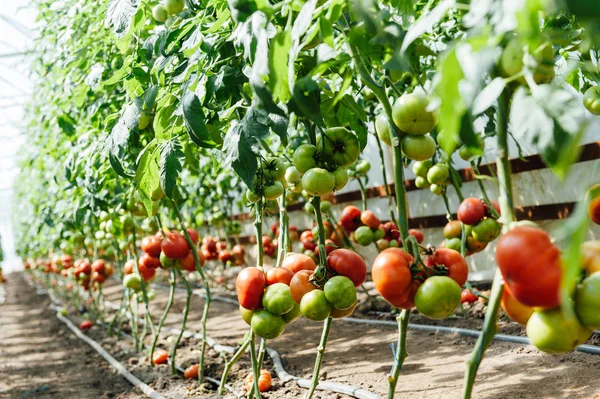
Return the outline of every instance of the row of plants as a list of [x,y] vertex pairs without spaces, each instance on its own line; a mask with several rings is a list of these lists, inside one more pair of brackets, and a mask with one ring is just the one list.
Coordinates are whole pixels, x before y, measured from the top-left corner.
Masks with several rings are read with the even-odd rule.
[[[274,3],[245,0],[167,0],[159,5],[152,1],[116,0],[100,7],[85,0],[56,2],[38,0],[40,30],[32,54],[38,89],[31,104],[17,187],[18,251],[35,273],[56,274],[74,302],[90,302],[92,316],[112,329],[128,321],[136,348],[149,354],[152,364],[170,360],[175,373],[176,351],[188,320],[193,286],[187,275],[198,276],[204,295],[201,325],[203,339],[195,375],[202,382],[205,376],[206,330],[213,288],[233,266],[240,269],[235,285],[242,317],[250,327],[230,366],[248,350],[253,363],[249,396],[258,397],[267,385],[261,371],[267,340],[277,338],[301,316],[324,325],[308,397],[314,396],[333,319],[352,315],[369,270],[378,294],[399,310],[398,337],[388,381],[388,398],[393,398],[406,355],[406,333],[412,308],[433,319],[449,317],[470,291],[467,258],[496,240],[497,272],[492,285],[483,330],[467,365],[464,398],[471,396],[477,370],[496,331],[500,306],[513,319],[526,325],[532,343],[546,352],[566,352],[585,341],[598,326],[598,245],[584,243],[589,216],[598,223],[597,188],[581,193],[582,203],[553,239],[530,221],[517,222],[509,157],[521,156],[521,144],[535,148],[549,168],[562,180],[579,154],[581,141],[592,115],[599,113],[595,16],[579,1],[556,2],[522,1],[517,6],[494,2],[289,0]],[[446,205],[448,220],[442,244],[430,245],[421,231],[410,228],[404,169],[412,168],[417,188],[428,188]],[[360,156],[368,145],[377,147],[389,205],[387,222],[368,209],[366,188],[371,164]],[[187,290],[181,330],[169,354],[156,351],[156,343],[174,299],[178,280]],[[169,300],[157,324],[149,310],[154,276],[162,268],[169,274]],[[115,271],[124,284],[120,307],[111,320],[104,320],[102,285]],[[362,209],[348,205],[336,219],[330,200],[351,181],[357,181],[363,195]],[[470,163],[481,189],[481,198],[464,198],[454,154]],[[489,198],[480,171],[487,145],[497,154],[492,183],[498,186],[498,202]],[[254,215],[255,266],[247,266],[240,237],[250,226],[239,221],[239,213]],[[303,201],[315,224],[303,233],[289,224],[288,205]],[[356,245],[377,247],[378,254],[371,266],[354,250]],[[277,215],[272,237],[264,234],[263,217]],[[448,199],[451,191],[461,200],[455,213]],[[387,183],[386,162],[393,169],[393,187]],[[296,236],[303,253],[293,253]],[[273,258],[272,268],[266,267],[265,255]],[[143,343],[149,333],[152,345]]]

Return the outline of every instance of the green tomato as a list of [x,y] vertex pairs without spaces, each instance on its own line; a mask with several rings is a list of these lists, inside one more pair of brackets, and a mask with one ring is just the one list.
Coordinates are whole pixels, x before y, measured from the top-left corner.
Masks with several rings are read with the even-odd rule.
[[447,165],[442,163],[438,163],[431,167],[427,174],[427,179],[429,183],[439,185],[444,183],[449,177],[449,169]]
[[463,160],[468,161],[475,157],[482,155],[485,147],[485,142],[482,137],[478,135],[477,140],[478,144],[477,147],[467,147],[466,145],[462,145],[459,149],[459,155]]
[[311,202],[306,202],[304,205],[304,211],[312,215],[314,214],[315,209]]
[[316,289],[305,294],[302,298],[300,304],[300,308],[303,315],[310,320],[317,321],[323,321],[330,315],[332,308],[331,303],[326,298],[324,291]]
[[99,216],[99,220],[105,222],[109,220],[110,219],[110,215],[109,213],[105,211],[101,211]]
[[268,200],[274,200],[278,198],[283,194],[284,190],[284,188],[282,182],[278,181],[274,181],[271,185],[267,185],[263,186],[263,193],[264,197]]
[[125,232],[128,232],[132,230],[135,226],[133,217],[129,215],[124,215],[120,217],[120,221],[122,226],[122,230]]
[[356,161],[360,153],[360,146],[358,138],[354,133],[342,127],[333,127],[325,130],[324,135],[325,137],[319,135],[317,142],[317,148],[322,149],[324,159],[330,160],[338,166],[347,167]]
[[294,307],[288,312],[282,315],[282,317],[286,324],[291,324],[297,320],[302,316],[302,311],[301,313],[300,307],[295,301],[294,303]]
[[149,125],[152,120],[152,116],[149,112],[143,111],[140,115],[138,122],[138,130],[143,130]]
[[393,239],[389,241],[389,247],[392,248],[398,248],[399,246],[399,241],[395,239]]
[[262,309],[255,312],[251,320],[251,327],[255,334],[262,338],[269,339],[274,339],[281,336],[285,328],[286,324],[282,317],[274,314],[265,309]]
[[600,115],[600,86],[593,86],[586,90],[583,100],[583,103],[586,109],[591,113],[595,115]]
[[334,189],[337,191],[341,190],[347,183],[349,179],[348,173],[346,169],[342,167],[338,167],[332,172],[335,180],[335,184]]
[[148,289],[147,294],[148,301],[151,301],[155,299],[156,298],[156,294],[154,290],[149,290]]
[[419,177],[426,178],[429,170],[433,165],[433,163],[429,160],[423,160],[425,161],[420,161],[414,162],[412,166],[412,170],[415,175]]
[[172,15],[180,13],[184,8],[185,4],[184,0],[165,0],[165,4],[164,5],[169,15]]
[[331,207],[332,205],[330,201],[322,200],[320,204],[320,209],[322,213],[328,213],[331,211]]
[[302,178],[302,185],[308,194],[314,196],[323,196],[332,192],[335,186],[335,178],[333,174],[322,168],[312,168],[306,172]]
[[425,280],[422,285],[418,288],[414,298],[415,305],[418,311],[428,318],[435,319],[442,319],[447,317],[452,314],[460,302],[461,298],[461,288],[452,278],[445,276],[433,276]]
[[596,330],[600,329],[600,272],[595,272],[586,278],[578,288],[575,297],[575,307],[578,317],[582,324],[588,328]]
[[452,249],[458,252],[462,251],[461,250],[461,239],[457,237],[453,237],[455,238],[446,239],[445,242],[445,248]]
[[350,316],[352,315],[358,304],[357,300],[350,308],[341,310],[334,307],[333,306],[332,310],[330,314],[330,317],[334,319],[338,319]]
[[307,144],[303,144],[298,147],[295,151],[293,157],[293,161],[296,168],[300,173],[304,173],[311,169],[316,167],[317,165],[315,158],[315,156],[318,148],[313,145]]
[[354,233],[354,237],[357,243],[363,246],[367,246],[371,244],[373,241],[374,235],[372,230],[367,226],[359,226]]
[[362,175],[366,175],[370,170],[371,166],[370,162],[366,160],[361,160],[356,166],[355,171],[356,169],[356,172]]
[[[538,84],[550,82],[555,77],[554,64],[554,51],[550,42],[545,42],[532,52],[534,80]],[[516,35],[507,44],[502,53],[499,66],[500,72],[503,77],[511,77],[518,74],[523,70],[524,64],[524,45]],[[525,78],[521,75],[516,81],[524,85],[526,82]]]
[[492,241],[497,238],[501,231],[501,225],[495,219],[491,218],[487,218],[482,220],[478,223],[472,228],[472,236],[478,241],[486,243]]
[[253,203],[254,203],[260,200],[261,197],[255,191],[248,189],[246,191],[246,198],[248,202]]
[[263,294],[262,303],[263,307],[267,309],[270,312],[277,315],[282,315],[292,310],[294,303],[295,303],[291,295],[289,286],[283,283],[276,283],[267,287]]
[[287,168],[290,166],[288,162],[279,158],[275,157],[268,157],[262,163],[262,167],[264,174],[266,178],[271,180],[282,181],[285,176]]
[[133,273],[125,276],[124,275],[123,283],[125,287],[134,291],[135,292],[139,292],[141,289],[141,278],[138,274],[134,273]]
[[418,176],[415,180],[415,186],[418,188],[422,189],[430,187],[430,183],[426,180],[428,179]]
[[66,317],[68,314],[68,312],[66,308],[64,307],[62,307],[59,312],[61,315]]
[[286,169],[285,174],[285,180],[288,184],[293,185],[295,185],[301,182],[302,175],[295,166],[290,166]]
[[431,193],[432,193],[436,195],[442,195],[444,192],[444,186],[442,185],[435,184],[431,184],[430,189]]
[[105,236],[105,232],[100,230],[95,232],[94,236],[96,239],[97,240],[103,240]]
[[424,94],[415,93],[402,95],[394,104],[392,111],[392,116],[395,124],[402,131],[410,135],[421,135],[430,132],[436,124],[434,113],[427,110],[429,104],[429,100]]
[[373,241],[377,241],[381,239],[385,236],[385,231],[381,228],[377,228],[373,233]]
[[528,320],[526,329],[528,337],[533,345],[544,352],[553,353],[564,353],[573,350],[577,346],[585,342],[592,334],[593,331],[581,325],[577,319],[572,320],[565,318],[560,308],[555,309],[535,311]]
[[431,136],[427,135],[423,135],[421,136],[406,136],[402,141],[402,153],[408,158],[412,160],[418,161],[422,161],[426,160],[430,158],[435,154],[436,146],[435,140]]
[[389,122],[386,116],[382,113],[377,116],[375,122],[375,130],[380,140],[389,146],[392,146],[392,139]]
[[166,8],[161,4],[159,4],[152,8],[152,15],[155,20],[160,23],[164,23],[166,20],[168,16],[168,12]]
[[330,303],[336,308],[340,310],[344,310],[353,306],[357,299],[356,289],[352,280],[344,276],[335,276],[327,281],[324,287],[324,291],[326,299]]
[[168,269],[172,268],[175,264],[175,260],[167,257],[163,252],[161,252],[159,258],[161,264],[164,269]]

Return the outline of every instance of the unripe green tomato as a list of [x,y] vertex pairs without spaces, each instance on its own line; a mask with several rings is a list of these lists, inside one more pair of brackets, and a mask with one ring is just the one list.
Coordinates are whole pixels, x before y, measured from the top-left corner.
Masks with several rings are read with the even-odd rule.
[[356,169],[356,172],[362,175],[366,175],[369,171],[371,167],[371,165],[369,161],[367,160],[361,160],[356,166],[355,171]]
[[393,105],[392,116],[395,124],[402,131],[410,135],[420,135],[428,133],[432,130],[436,123],[435,117],[433,112],[426,110],[429,104],[429,100],[424,94],[416,93],[402,95]]
[[287,183],[291,185],[295,185],[300,182],[301,182],[302,175],[301,174],[295,166],[290,166],[286,169],[285,174],[285,179]]
[[123,232],[130,232],[134,227],[134,220],[132,216],[128,215],[124,215],[120,217],[120,220],[122,227]]
[[320,168],[312,168],[307,171],[302,178],[302,186],[307,193],[313,196],[323,196],[332,192],[335,186],[335,177],[331,173],[324,169]]
[[435,140],[430,135],[414,136],[408,135],[402,141],[402,153],[409,159],[417,161],[423,161],[429,159],[435,154],[436,146]]
[[316,162],[315,157],[317,151],[317,147],[313,145],[309,144],[303,144],[298,147],[295,151],[293,157],[294,165],[300,173],[304,173],[313,168],[317,166]]
[[255,312],[251,320],[251,327],[255,334],[262,338],[269,339],[274,339],[281,336],[285,328],[286,324],[282,317],[274,314],[265,309],[262,309]]
[[578,317],[582,324],[588,328],[596,330],[600,329],[600,272],[595,272],[583,280],[581,284],[577,289],[575,297],[575,307]]
[[374,235],[372,230],[367,226],[359,226],[354,233],[354,236],[357,243],[361,245],[366,246],[370,245],[373,241]]
[[283,194],[284,190],[283,184],[279,181],[274,181],[271,185],[267,185],[263,186],[263,193],[264,197],[268,200],[274,200],[278,198]]
[[595,115],[600,115],[600,86],[593,86],[586,90],[583,100],[583,103],[586,109],[591,113]]
[[253,203],[257,202],[260,198],[260,195],[259,195],[255,192],[253,190],[247,189],[246,192],[246,200],[247,198],[248,202]]
[[152,301],[153,300],[156,298],[156,294],[154,290],[148,290],[147,293],[147,297],[148,301]]
[[270,312],[277,315],[282,315],[292,310],[295,303],[291,295],[289,286],[283,283],[276,283],[267,287],[263,294],[262,303],[263,307],[267,309]]
[[430,186],[430,190],[433,194],[438,195],[442,195],[444,191],[444,187],[443,185],[433,184]]
[[430,187],[430,183],[427,180],[427,179],[420,176],[417,176],[415,180],[415,186],[418,188],[422,189]]
[[414,298],[416,309],[425,316],[432,319],[442,319],[447,317],[452,314],[460,302],[461,298],[461,288],[452,278],[445,276],[433,276],[425,280],[422,285],[418,288]]
[[449,169],[447,165],[442,163],[438,163],[430,168],[427,174],[427,179],[429,183],[439,185],[444,183],[449,177]]
[[478,144],[477,148],[471,148],[464,145],[460,147],[459,151],[459,155],[463,160],[468,161],[477,156],[481,156],[485,147],[485,143],[484,139],[480,136],[476,136],[477,138]]
[[291,324],[303,316],[298,303],[294,302],[294,307],[290,311],[286,313],[281,316],[287,325]]
[[141,278],[138,274],[134,273],[124,276],[123,282],[125,287],[134,291],[135,292],[139,292],[141,289]]
[[567,319],[559,308],[548,310],[537,310],[532,314],[527,323],[527,335],[533,345],[544,352],[551,353],[565,353],[575,349],[575,347],[585,342],[592,334],[593,331],[581,325],[577,318],[573,320]]
[[395,248],[399,247],[399,241],[395,239],[393,239],[389,241],[389,247],[391,248]]
[[145,111],[143,111],[140,115],[138,122],[138,130],[143,130],[151,123],[152,119],[152,115],[149,113]]
[[385,231],[381,228],[377,228],[373,233],[373,241],[377,241],[381,239],[385,236]]
[[322,213],[329,213],[331,210],[331,206],[332,206],[331,202],[326,200],[322,200],[320,204],[320,209]]
[[163,252],[161,252],[159,258],[161,264],[164,269],[168,269],[172,268],[175,264],[175,260],[167,257]]
[[381,141],[389,146],[393,145],[392,144],[392,138],[390,129],[390,125],[386,116],[382,113],[377,116],[375,122],[375,130],[377,134]]
[[492,241],[497,238],[501,231],[501,225],[495,219],[491,218],[487,218],[482,220],[473,227],[472,232],[472,236],[478,241],[487,243]]
[[412,170],[415,175],[419,177],[426,178],[429,170],[433,165],[432,161],[430,160],[426,160],[422,161],[418,161],[414,162],[412,166]]
[[304,211],[312,215],[313,215],[315,210],[314,206],[310,202],[306,202],[304,205]]
[[267,157],[262,163],[262,167],[265,178],[273,180],[282,181],[285,176],[287,168],[290,166],[288,162],[280,158],[276,157]]
[[101,211],[99,216],[99,220],[102,221],[106,221],[110,219],[110,214],[105,211]]
[[307,319],[315,321],[322,321],[329,317],[332,309],[332,305],[326,298],[324,291],[316,289],[305,294],[300,301],[300,308],[302,313]]
[[344,276],[335,276],[328,280],[324,286],[324,291],[326,299],[337,309],[344,310],[353,306],[357,299],[356,289],[352,280]]
[[161,4],[159,4],[152,8],[152,15],[155,20],[160,23],[164,23],[166,20],[168,16],[168,12],[166,8]]
[[104,239],[105,235],[105,232],[100,230],[98,231],[96,231],[94,237],[95,235],[96,240],[100,240]]
[[377,239],[376,245],[379,250],[382,251],[390,247],[390,244],[388,240],[384,239],[379,239],[378,241]]
[[245,308],[240,305],[239,307],[240,315],[241,315],[244,322],[250,326],[251,325],[251,321],[254,314],[255,313],[251,310]]
[[342,167],[338,167],[332,172],[334,177],[335,181],[334,189],[337,191],[341,190],[347,183],[349,179],[348,173],[346,169]]
[[458,252],[462,251],[461,250],[461,239],[456,237],[454,238],[446,239],[445,242],[445,248],[452,249]]
[[164,5],[169,15],[172,15],[180,13],[184,8],[185,4],[184,0],[165,0],[165,4]]

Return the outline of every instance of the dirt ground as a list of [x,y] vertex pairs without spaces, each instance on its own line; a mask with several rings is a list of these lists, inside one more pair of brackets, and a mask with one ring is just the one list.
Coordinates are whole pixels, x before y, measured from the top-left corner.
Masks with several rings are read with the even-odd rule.
[[[106,370],[105,363],[90,354],[91,349],[65,332],[41,305],[45,300],[35,296],[35,291],[22,289],[19,296],[14,295],[16,285],[26,286],[20,275],[11,275],[6,286],[7,302],[0,306],[0,322],[12,328],[0,328],[0,335],[4,342],[35,325],[40,335],[51,343],[56,331],[64,331],[61,340],[50,352],[58,351],[67,359],[60,365],[61,375],[47,365],[23,373],[30,352],[40,350],[30,339],[11,341],[7,349],[3,344],[2,357],[11,350],[9,366],[0,365],[0,397],[27,397],[19,395],[28,389],[40,389],[45,384],[57,390],[55,396],[34,395],[28,397],[112,397],[123,399],[140,397],[119,377]],[[497,399],[514,398],[539,399],[550,398],[593,399],[600,394],[599,373],[600,357],[579,353],[560,355],[544,355],[532,347],[494,341],[481,365],[473,398]],[[361,325],[334,320],[322,368],[322,379],[356,385],[385,397],[387,387],[386,376],[391,367],[392,355],[390,344],[396,340],[396,331],[394,327]],[[436,334],[411,330],[408,335],[408,356],[397,387],[398,398],[452,399],[461,397],[465,361],[474,346],[474,339],[444,334]],[[100,327],[94,327],[90,334],[107,348],[137,376],[169,398],[217,398],[214,386],[208,383],[200,387],[196,381],[186,381],[177,376],[171,376],[166,365],[151,370],[144,355],[135,354],[127,340],[108,338]],[[302,319],[287,328],[283,336],[268,343],[281,354],[286,370],[293,375],[310,378],[322,324]],[[210,312],[208,334],[221,344],[236,345],[248,329],[234,305],[214,300]],[[275,378],[273,391],[265,394],[266,398],[301,398],[305,391],[291,382],[283,385]],[[178,351],[178,362],[185,367],[195,362],[198,356],[199,341],[187,338]],[[242,380],[249,370],[249,360],[244,358],[233,370],[229,382],[237,391],[242,389]],[[188,328],[199,333],[203,299],[194,295]],[[211,350],[208,356],[207,374],[218,378],[226,357]],[[175,328],[181,323],[184,295],[179,292],[166,325]],[[155,286],[157,296],[150,308],[156,321],[166,304],[167,291]],[[108,300],[118,303],[122,288],[116,284],[108,284],[104,291]],[[110,382],[90,396],[76,394],[78,388],[91,393],[95,380]],[[96,366],[90,376],[76,359],[89,359]],[[320,392],[318,398],[343,399],[344,395]],[[520,327],[507,323],[502,332],[521,333]],[[165,335],[158,345],[168,350],[173,337]],[[465,319],[450,319],[448,325],[465,326]],[[31,322],[32,313],[41,313],[40,321]],[[33,384],[31,377],[23,378],[27,375],[35,375]],[[63,379],[73,374],[77,378]],[[58,393],[75,392],[65,396]],[[48,353],[40,357],[48,360]]]

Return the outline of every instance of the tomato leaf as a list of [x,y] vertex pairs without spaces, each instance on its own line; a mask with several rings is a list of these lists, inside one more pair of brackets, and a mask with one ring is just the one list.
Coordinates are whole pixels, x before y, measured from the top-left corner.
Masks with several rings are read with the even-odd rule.
[[402,53],[405,52],[411,43],[428,31],[444,17],[449,9],[455,5],[456,1],[454,0],[443,0],[430,12],[421,16],[411,28],[409,29],[404,37],[400,50]]
[[288,78],[288,56],[292,43],[292,38],[289,31],[281,31],[270,41],[270,50],[268,55],[269,59],[269,85],[274,99],[283,102],[287,102],[290,97],[290,92]]
[[141,152],[137,164],[138,164],[135,177],[136,188],[147,211],[148,216],[152,215],[153,207],[153,203],[152,196],[157,190],[161,189],[159,167],[160,154],[159,147],[156,140],[152,140]]
[[113,29],[117,38],[123,37],[128,31],[132,21],[132,17],[136,12],[139,4],[139,0],[111,0],[108,6],[106,18],[106,24],[113,27]]
[[491,81],[475,98],[472,109],[472,115],[476,116],[484,112],[489,108],[494,105],[503,91],[506,85],[505,80],[499,77]]
[[168,198],[173,198],[173,196],[179,174],[182,170],[182,166],[180,160],[184,155],[182,148],[179,142],[175,140],[171,140],[165,142],[160,145],[160,159],[159,163],[160,181],[160,185],[163,191]]
[[222,143],[216,142],[208,129],[205,121],[206,119],[200,101],[194,92],[188,91],[184,96],[182,101],[183,115],[186,128],[191,140],[197,145],[204,148],[217,148]]

